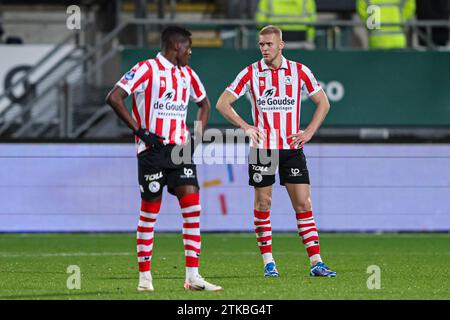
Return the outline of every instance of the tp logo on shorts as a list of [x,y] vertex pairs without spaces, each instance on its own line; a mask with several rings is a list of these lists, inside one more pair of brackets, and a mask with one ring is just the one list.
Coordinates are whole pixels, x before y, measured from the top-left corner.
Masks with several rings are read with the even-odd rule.
[[149,188],[150,192],[155,193],[159,191],[160,189],[160,183],[156,181],[152,181],[149,185]]
[[302,176],[302,173],[300,173],[300,169],[296,168],[291,168],[291,172],[290,176],[294,176],[294,177],[298,176]]
[[254,173],[253,178],[253,179],[256,183],[260,183],[261,182],[263,178],[261,174],[259,173]]
[[182,169],[184,170],[184,175],[180,177],[185,178],[191,178],[191,176],[194,177],[193,174],[193,172],[194,174],[193,169],[187,168]]

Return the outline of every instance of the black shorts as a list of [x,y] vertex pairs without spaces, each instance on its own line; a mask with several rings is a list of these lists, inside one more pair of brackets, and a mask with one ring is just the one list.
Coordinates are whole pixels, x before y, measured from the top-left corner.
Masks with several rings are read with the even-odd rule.
[[249,166],[248,170],[249,174],[249,185],[256,187],[266,187],[274,184],[276,169],[278,168],[280,179],[280,184],[285,186],[285,183],[300,184],[310,184],[309,175],[306,159],[302,149],[285,150],[281,149],[280,150],[260,149],[250,148],[249,161]]
[[180,164],[173,162],[171,156],[174,145],[167,145],[158,151],[152,148],[146,150],[138,154],[138,177],[142,199],[148,201],[158,197],[162,194],[163,188],[166,184],[169,192],[175,196],[175,188],[179,186],[190,185],[196,186],[199,189],[196,166],[192,161],[192,155],[189,155],[188,161],[181,162]]

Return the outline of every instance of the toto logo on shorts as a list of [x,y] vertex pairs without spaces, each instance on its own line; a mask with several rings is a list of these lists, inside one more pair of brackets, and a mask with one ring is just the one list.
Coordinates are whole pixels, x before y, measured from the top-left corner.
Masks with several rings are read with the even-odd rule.
[[193,169],[186,168],[182,169],[184,170],[184,175],[180,176],[183,178],[189,178],[194,177],[194,173]]
[[160,183],[156,181],[154,181],[149,184],[149,188],[150,192],[155,193],[159,191],[161,186],[160,187]]
[[253,178],[253,179],[256,183],[260,183],[261,182],[263,178],[261,174],[259,173],[254,173]]
[[291,176],[302,176],[301,172],[300,174],[300,169],[296,168],[291,168]]

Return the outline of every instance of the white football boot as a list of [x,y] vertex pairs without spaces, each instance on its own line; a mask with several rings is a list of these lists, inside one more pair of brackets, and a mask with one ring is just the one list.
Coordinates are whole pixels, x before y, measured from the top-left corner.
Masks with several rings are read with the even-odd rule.
[[138,291],[154,291],[154,288],[152,284],[152,277],[150,272],[141,272],[139,276],[139,284],[137,288]]
[[210,283],[205,280],[198,274],[192,277],[193,278],[186,279],[184,286],[185,290],[202,291],[221,291],[224,289],[220,286],[218,286]]

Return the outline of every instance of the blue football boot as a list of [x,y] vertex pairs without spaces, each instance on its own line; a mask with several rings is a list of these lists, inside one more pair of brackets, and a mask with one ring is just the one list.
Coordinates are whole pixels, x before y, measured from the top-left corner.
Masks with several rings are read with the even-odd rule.
[[277,277],[279,276],[279,272],[277,270],[276,266],[274,262],[270,262],[266,264],[264,270],[264,276],[269,277]]
[[311,267],[310,272],[310,276],[323,277],[336,277],[337,273],[331,270],[322,262],[318,262],[317,264]]

